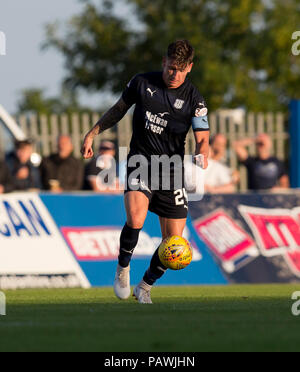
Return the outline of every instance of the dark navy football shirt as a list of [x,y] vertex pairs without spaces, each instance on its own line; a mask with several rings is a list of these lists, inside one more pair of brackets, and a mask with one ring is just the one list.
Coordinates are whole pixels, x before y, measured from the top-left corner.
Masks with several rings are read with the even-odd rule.
[[133,133],[130,148],[130,155],[140,154],[148,158],[152,155],[167,155],[171,157],[174,155],[180,155],[183,159],[185,152],[185,147],[186,137],[192,124],[194,131],[209,131],[208,112],[204,99],[197,89],[188,79],[177,89],[168,89],[163,80],[162,72],[153,72],[135,76],[128,85],[122,96],[125,103],[129,105],[136,104],[133,119]]
[[280,160],[275,157],[271,157],[267,159],[263,160],[257,157],[253,157],[249,156],[242,164],[247,168],[248,174],[248,190],[263,190],[270,189],[276,186],[281,177],[287,174],[284,164]]

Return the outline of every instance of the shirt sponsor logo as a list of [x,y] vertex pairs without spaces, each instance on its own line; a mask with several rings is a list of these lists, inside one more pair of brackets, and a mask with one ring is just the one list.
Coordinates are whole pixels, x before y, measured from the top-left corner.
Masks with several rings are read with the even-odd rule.
[[164,119],[163,118],[163,117],[166,113],[162,116],[162,114],[152,114],[151,112],[147,111],[146,114],[146,120],[154,124],[159,125],[165,128],[168,124],[168,121]]
[[163,118],[167,113],[152,114],[151,112],[147,111],[146,114],[146,129],[150,130],[154,133],[158,134],[162,134],[162,133],[167,126],[168,125],[168,121]]
[[169,115],[170,115],[169,112],[165,112],[163,113],[158,113],[158,115],[162,118],[164,118],[164,116]]

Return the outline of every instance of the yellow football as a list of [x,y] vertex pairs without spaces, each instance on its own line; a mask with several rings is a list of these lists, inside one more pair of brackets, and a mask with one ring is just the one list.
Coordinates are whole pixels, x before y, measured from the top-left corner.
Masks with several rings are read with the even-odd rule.
[[178,236],[174,236],[166,238],[159,247],[159,251],[158,252],[160,260],[164,266],[170,269],[175,270],[179,270],[183,269],[189,265],[192,261],[193,253],[192,248],[190,244],[185,238]]

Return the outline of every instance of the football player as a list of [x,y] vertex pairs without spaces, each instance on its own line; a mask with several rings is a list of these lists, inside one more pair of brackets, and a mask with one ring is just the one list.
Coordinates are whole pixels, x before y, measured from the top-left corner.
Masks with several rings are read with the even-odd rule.
[[[127,184],[125,190],[125,204],[127,215],[127,220],[121,234],[119,260],[114,285],[114,290],[117,297],[121,299],[127,299],[130,295],[130,262],[149,209],[159,216],[163,239],[173,235],[182,236],[186,223],[188,208],[187,192],[184,188],[183,165],[186,137],[192,125],[194,131],[196,144],[195,155],[203,155],[203,169],[208,167],[209,137],[208,111],[204,99],[198,90],[187,77],[193,68],[194,50],[189,41],[185,40],[179,40],[169,45],[166,55],[163,59],[163,71],[146,73],[137,75],[132,79],[124,91],[121,98],[109,111],[105,113],[91,131],[86,135],[82,149],[83,156],[87,159],[93,157],[92,145],[94,137],[118,123],[125,115],[131,106],[136,105],[133,117],[133,130],[127,164]],[[166,270],[158,258],[158,250],[154,253],[149,267],[141,281],[135,289],[133,294],[140,303],[152,304],[150,292],[155,282],[162,277]],[[159,164],[163,156],[171,161],[167,176]]]

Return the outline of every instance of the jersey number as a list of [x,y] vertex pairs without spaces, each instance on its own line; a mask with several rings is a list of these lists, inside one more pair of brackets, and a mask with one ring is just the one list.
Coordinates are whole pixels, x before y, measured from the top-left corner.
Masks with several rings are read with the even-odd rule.
[[188,195],[187,197],[187,193],[185,189],[179,189],[174,192],[175,198],[175,202],[177,206],[180,205],[185,205],[185,201],[187,201]]

